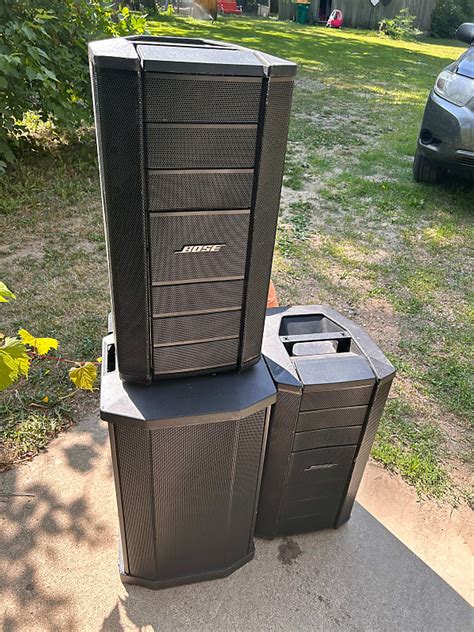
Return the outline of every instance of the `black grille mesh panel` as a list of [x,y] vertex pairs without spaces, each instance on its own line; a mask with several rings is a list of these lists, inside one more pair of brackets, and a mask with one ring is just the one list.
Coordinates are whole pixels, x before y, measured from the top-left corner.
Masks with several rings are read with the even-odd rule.
[[[152,282],[158,282],[214,278],[230,276],[243,276],[245,272],[245,255],[247,250],[249,214],[219,214],[202,215],[196,214],[174,215],[164,214],[150,217],[150,240],[151,272]],[[218,252],[184,253],[179,252],[187,245],[204,245],[206,244],[221,244],[222,248]]]
[[372,385],[343,389],[337,389],[325,391],[321,391],[307,392],[303,393],[301,408],[302,411],[331,408],[356,406],[361,405],[365,405],[369,403],[374,387]]
[[219,281],[217,282],[152,287],[153,313],[157,315],[161,314],[198,311],[237,307],[241,307],[243,287],[243,281]]
[[357,444],[360,436],[361,426],[351,426],[349,427],[322,429],[305,432],[299,432],[295,435],[293,447],[293,451],[298,451],[317,448],[333,446]]
[[125,531],[122,538],[127,548],[131,575],[160,581],[224,569],[243,558],[250,552],[252,544],[252,517],[258,478],[265,414],[264,409],[242,420],[150,430],[116,426],[116,437],[121,496]]
[[135,575],[149,579],[153,579],[155,572],[155,552],[153,532],[153,500],[150,488],[152,473],[150,458],[150,452],[151,448],[149,431],[115,424],[114,428],[117,457],[117,463],[119,474],[121,502],[123,509],[123,520],[125,531],[125,543],[129,565],[129,573]]
[[283,172],[293,85],[292,81],[279,82],[270,80],[267,101],[267,114],[264,122],[261,153],[255,202],[252,242],[254,246],[251,250],[248,277],[248,292],[244,318],[245,326],[243,338],[243,361],[254,357],[260,353],[271,268]]
[[256,534],[271,538],[276,535],[278,516],[288,470],[295,427],[297,421],[300,399],[300,394],[278,391],[277,401],[272,410],[270,422],[265,461],[256,524]]
[[162,169],[225,168],[253,168],[255,159],[256,137],[256,129],[220,128],[206,128],[192,127],[186,128],[160,127],[147,125],[147,164],[149,168]]
[[209,314],[182,316],[154,319],[153,324],[153,340],[155,344],[163,344],[177,342],[198,340],[229,336],[239,337],[240,321],[241,315],[240,311],[233,311],[231,312],[221,312]]
[[390,380],[380,386],[376,387],[373,403],[370,412],[365,428],[363,432],[358,452],[355,461],[347,493],[338,518],[338,525],[349,519],[354,501],[369,457],[372,446],[377,430],[393,380]]
[[154,348],[154,370],[156,374],[165,374],[179,372],[191,372],[216,367],[235,366],[237,363],[239,343],[238,339],[232,339],[228,340],[224,340],[205,342],[188,345],[180,345],[169,347]]
[[231,209],[243,209],[250,208],[253,182],[253,172],[214,173],[198,172],[170,173],[148,171],[148,206],[151,211]]
[[258,119],[262,80],[241,81],[209,78],[187,78],[146,73],[145,86],[145,112],[146,120],[152,122],[185,122],[208,123],[256,123]]
[[352,407],[328,409],[316,411],[309,411],[300,413],[298,420],[297,431],[300,432],[318,429],[319,428],[327,428],[341,426],[355,426],[363,424],[367,410],[367,406],[354,406]]
[[144,381],[150,376],[150,365],[148,311],[145,219],[142,205],[142,179],[143,171],[141,145],[141,88],[138,75],[132,72],[98,71],[94,69],[93,78],[96,123],[107,241],[119,371]]

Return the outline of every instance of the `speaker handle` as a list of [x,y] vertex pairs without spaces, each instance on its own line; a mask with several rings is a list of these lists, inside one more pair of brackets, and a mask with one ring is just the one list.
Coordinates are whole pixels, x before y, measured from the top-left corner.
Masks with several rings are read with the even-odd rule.
[[280,341],[282,342],[291,358],[293,354],[293,348],[295,344],[300,343],[323,341],[337,341],[337,346],[336,353],[350,352],[352,338],[348,332],[323,332],[321,333],[286,335],[280,336]]

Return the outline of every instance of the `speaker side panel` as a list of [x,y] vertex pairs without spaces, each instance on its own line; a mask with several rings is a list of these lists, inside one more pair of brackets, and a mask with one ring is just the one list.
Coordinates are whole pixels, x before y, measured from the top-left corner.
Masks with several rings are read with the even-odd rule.
[[276,534],[281,502],[285,488],[290,460],[295,429],[297,423],[301,394],[297,392],[291,392],[278,389],[277,400],[272,409],[264,467],[257,516],[255,532],[259,536],[273,538]]
[[247,272],[247,288],[242,333],[242,363],[244,364],[260,354],[270,277],[286,149],[293,85],[293,80],[276,78],[269,81],[261,143],[260,158],[257,166],[256,187],[254,191],[254,207],[250,230],[250,249]]
[[102,69],[92,66],[94,101],[103,206],[116,341],[118,365],[122,377],[131,381],[148,382],[151,378],[150,329],[148,314],[148,277],[146,223],[144,208],[144,175],[142,137],[142,92],[140,75],[136,72],[119,70]]
[[151,448],[151,440],[150,431],[123,425],[114,425],[113,430],[115,442],[115,449],[112,457],[116,459],[116,470],[115,483],[118,488],[121,533],[122,545],[128,564],[128,570],[129,574],[149,579],[154,579],[156,572],[154,526],[154,516],[152,480],[152,466],[150,458]]
[[336,522],[336,526],[340,526],[350,518],[353,505],[370,453],[377,430],[393,380],[391,379],[381,385],[377,386],[368,418],[362,436],[358,451],[354,461],[353,469],[350,478],[348,487]]

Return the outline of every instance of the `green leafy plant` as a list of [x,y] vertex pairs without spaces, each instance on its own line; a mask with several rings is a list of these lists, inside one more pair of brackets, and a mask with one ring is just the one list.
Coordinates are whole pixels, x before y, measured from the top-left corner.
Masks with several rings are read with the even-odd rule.
[[433,10],[431,24],[431,33],[434,37],[447,38],[451,38],[455,36],[456,29],[464,22],[470,22],[474,21],[474,0],[437,0]]
[[133,33],[144,33],[147,25],[146,16],[130,12],[128,7],[113,8],[102,0],[0,0],[0,172],[4,171],[8,163],[12,163],[22,141],[30,140],[24,119],[28,112],[34,112],[42,122],[49,122],[73,136],[82,125],[91,123],[91,97],[88,70],[87,43],[94,39],[121,36]]
[[[0,391],[4,390],[22,378],[28,378],[31,362],[36,357],[69,363],[73,365],[69,372],[70,379],[79,389],[92,391],[97,375],[97,366],[101,362],[100,358],[95,362],[78,362],[57,356],[48,356],[49,351],[58,349],[58,342],[55,338],[35,337],[24,329],[19,329],[17,337],[10,337],[0,333]],[[0,282],[0,302],[8,302],[16,298],[12,291],[2,282]]]
[[412,40],[423,33],[413,25],[417,17],[412,15],[411,15],[407,9],[403,9],[392,19],[385,18],[379,22],[379,34],[390,37],[390,38],[400,40]]

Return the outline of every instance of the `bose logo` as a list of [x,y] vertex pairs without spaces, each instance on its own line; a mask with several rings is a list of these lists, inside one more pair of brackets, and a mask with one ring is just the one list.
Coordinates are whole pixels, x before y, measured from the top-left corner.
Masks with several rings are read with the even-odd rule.
[[174,252],[178,254],[197,253],[218,252],[227,244],[208,244],[204,245],[186,245],[180,250]]
[[324,464],[312,465],[306,468],[305,467],[305,471],[319,470],[324,469],[329,469],[333,467],[335,467],[338,465],[335,463],[331,463],[329,464]]

